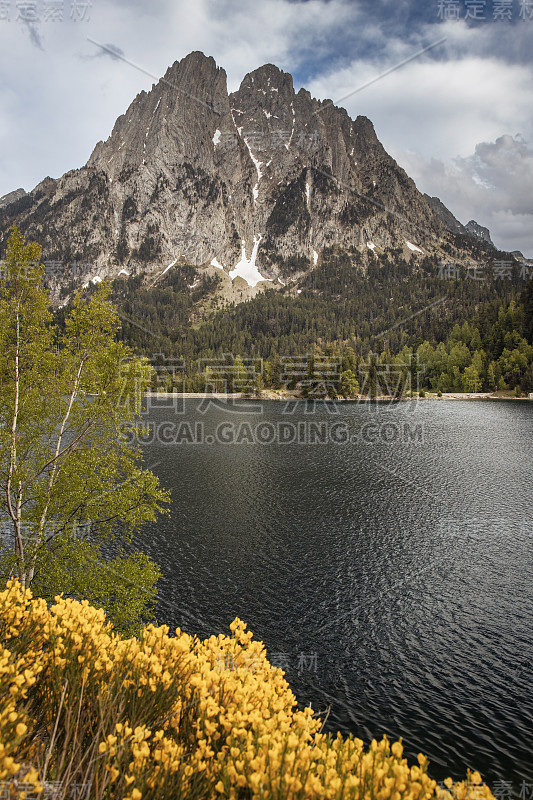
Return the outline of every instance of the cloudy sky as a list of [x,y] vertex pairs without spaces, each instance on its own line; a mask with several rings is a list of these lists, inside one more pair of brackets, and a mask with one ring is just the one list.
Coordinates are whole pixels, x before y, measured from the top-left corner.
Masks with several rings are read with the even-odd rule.
[[[353,116],[364,114],[373,121],[380,140],[424,192],[439,196],[463,224],[472,218],[490,228],[494,242],[503,249],[519,249],[533,258],[533,0],[193,0],[0,0],[0,196],[20,186],[29,191],[45,176],[60,177],[66,170],[84,165],[97,141],[109,137],[114,121],[140,90],[148,90],[170,64],[196,49],[212,56],[227,72],[230,91],[235,89],[247,72],[271,61],[293,75],[296,88],[306,86],[316,98],[337,100]],[[106,44],[155,77],[105,53],[89,39]]]

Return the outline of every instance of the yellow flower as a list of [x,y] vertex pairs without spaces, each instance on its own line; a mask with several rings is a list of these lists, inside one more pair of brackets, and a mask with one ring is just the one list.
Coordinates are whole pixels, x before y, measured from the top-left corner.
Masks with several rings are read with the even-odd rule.
[[111,776],[111,782],[114,782],[120,774],[120,770],[113,766],[108,768]]
[[[112,785],[122,774],[131,794],[120,793],[124,800],[142,800],[143,786],[149,796],[207,796],[211,785],[217,796],[237,800],[242,790],[254,800],[274,796],[290,799],[357,800],[472,800],[494,800],[487,786],[475,791],[482,782],[479,772],[470,773],[463,783],[444,782],[450,792],[441,791],[427,773],[427,759],[421,753],[413,766],[404,759],[401,741],[390,743],[386,736],[364,748],[362,740],[321,733],[322,723],[310,708],[298,712],[296,699],[281,671],[269,664],[263,643],[256,641],[238,617],[231,624],[231,637],[220,634],[201,641],[177,630],[173,639],[166,626],[147,626],[139,638],[124,639],[110,629],[103,611],[61,596],[50,610],[43,600],[35,600],[14,581],[0,595],[0,625],[5,637],[0,642],[0,689],[6,698],[0,714],[0,782],[19,772],[21,764],[30,763],[25,735],[33,723],[18,712],[18,701],[30,700],[43,690],[40,674],[53,676],[51,696],[56,708],[66,681],[65,707],[75,711],[83,682],[83,718],[105,733],[98,747],[107,779]],[[41,791],[35,769],[19,779],[35,785],[35,792]],[[110,719],[116,722],[108,735]],[[154,719],[153,732],[146,724]],[[124,709],[133,709],[130,719]]]
[[392,744],[391,749],[393,755],[398,759],[402,757],[403,751],[403,747],[401,743],[400,742],[396,742]]

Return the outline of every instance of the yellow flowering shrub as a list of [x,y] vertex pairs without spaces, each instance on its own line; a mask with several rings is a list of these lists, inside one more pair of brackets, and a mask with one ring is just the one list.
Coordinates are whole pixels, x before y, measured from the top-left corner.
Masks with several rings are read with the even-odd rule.
[[231,625],[231,636],[212,636],[202,641],[178,630],[172,638],[167,627],[148,626],[139,638],[124,639],[114,632],[101,610],[60,596],[51,608],[11,581],[0,594],[0,780],[14,798],[34,797],[60,782],[64,798],[80,796],[80,787],[88,787],[86,798],[128,800],[161,800],[165,798],[280,798],[284,799],[353,798],[357,800],[494,800],[478,773],[469,773],[466,780],[440,789],[427,773],[427,760],[420,754],[416,765],[407,764],[400,741],[390,744],[386,737],[365,748],[361,739],[321,733],[322,724],[309,707],[300,711],[282,671],[268,663],[265,649],[237,618]]

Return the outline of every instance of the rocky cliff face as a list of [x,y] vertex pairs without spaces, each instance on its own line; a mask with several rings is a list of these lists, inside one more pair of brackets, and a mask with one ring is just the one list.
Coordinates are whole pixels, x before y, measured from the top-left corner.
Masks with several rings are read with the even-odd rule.
[[481,225],[474,220],[470,220],[466,225],[466,229],[470,234],[483,241],[493,246],[493,243],[491,238],[489,229]]
[[438,197],[432,197],[426,194],[423,195],[434,212],[438,215],[449,230],[460,235],[468,235],[469,232],[466,227],[461,224]]
[[449,233],[445,223],[378,141],[372,123],[365,117],[350,118],[344,109],[312,98],[303,88],[296,94],[290,75],[269,64],[247,75],[236,93],[228,94],[225,72],[213,60],[196,51],[173,65],[149,93],[141,92],[117,121],[108,140],[97,144],[86,166],[67,173],[57,181],[47,178],[28,195],[19,196],[0,209],[0,234],[4,236],[12,222],[43,246],[43,258],[59,263],[58,281],[85,280],[95,275],[160,271],[181,260],[196,265],[212,265],[234,277],[241,274],[251,286],[263,278],[285,281],[313,267],[324,247],[339,246],[364,250],[400,246],[408,252],[439,252]]
[[20,188],[0,197],[0,209],[5,207],[14,202],[20,199],[26,195],[25,189]]

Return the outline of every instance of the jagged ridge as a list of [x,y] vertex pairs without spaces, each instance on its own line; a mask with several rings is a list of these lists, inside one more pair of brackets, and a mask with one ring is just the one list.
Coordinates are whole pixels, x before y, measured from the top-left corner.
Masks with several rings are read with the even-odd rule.
[[93,275],[160,271],[176,261],[225,269],[231,276],[248,275],[249,284],[263,277],[284,282],[311,269],[325,247],[357,248],[371,256],[372,249],[402,246],[411,255],[421,252],[436,253],[457,244],[443,220],[403,170],[384,150],[369,119],[359,116],[354,120],[330,101],[317,101],[304,88],[295,93],[291,76],[270,63],[246,75],[238,91],[228,95],[225,71],[211,58],[196,51],[170,67],[163,78],[148,92],[141,92],[117,120],[108,141],[98,143],[86,165],[55,180],[47,178],[31,192],[0,208],[0,234],[4,235],[15,220],[26,235],[42,243],[45,257],[61,263],[55,289],[73,276],[73,262],[77,267],[75,277],[82,281]]

